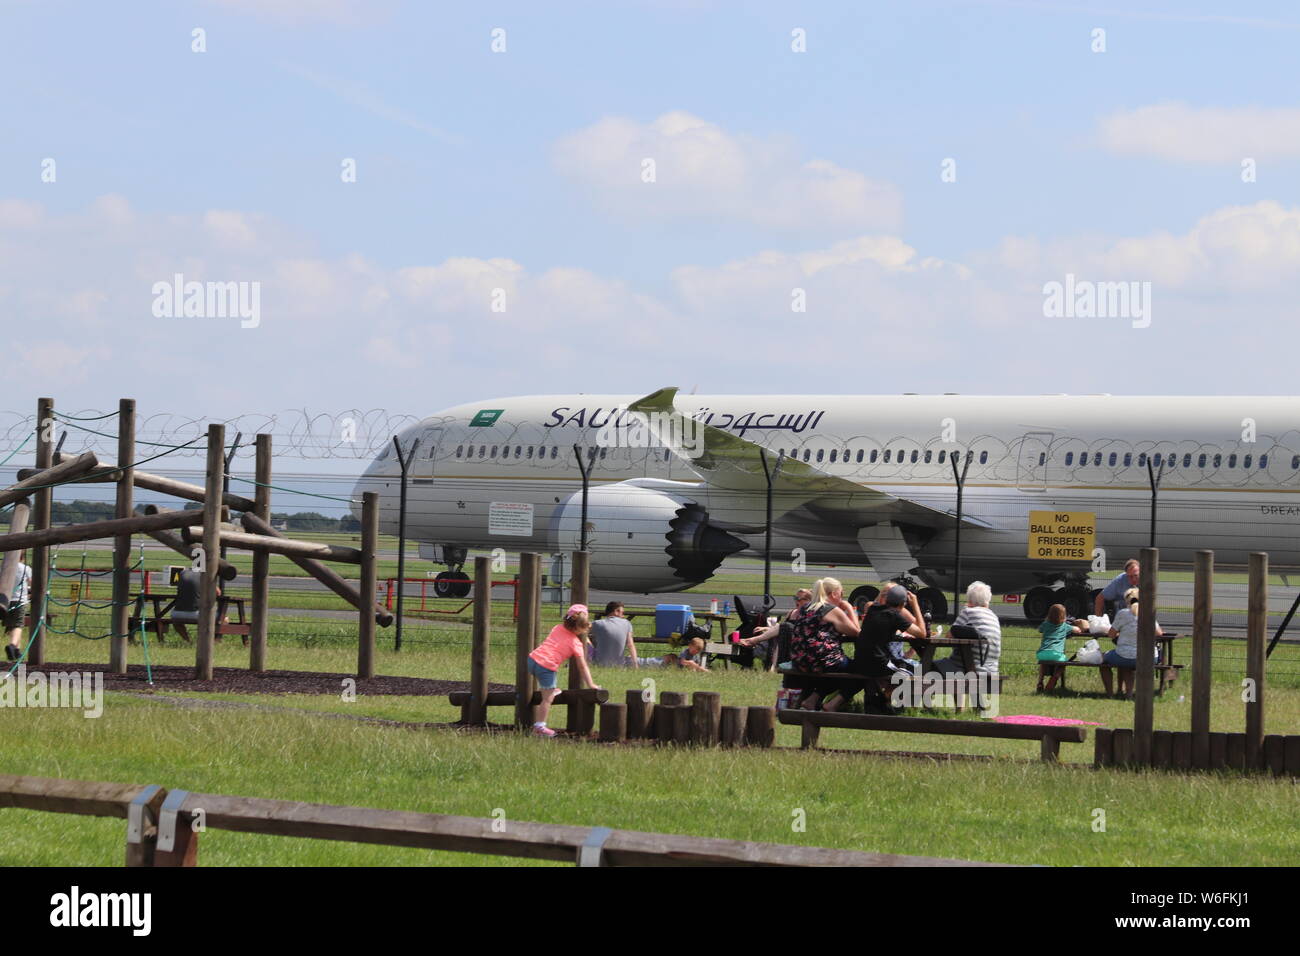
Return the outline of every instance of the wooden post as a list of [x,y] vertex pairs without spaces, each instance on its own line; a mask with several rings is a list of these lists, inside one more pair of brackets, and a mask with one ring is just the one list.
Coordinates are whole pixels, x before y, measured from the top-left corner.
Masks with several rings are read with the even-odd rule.
[[1282,775],[1285,771],[1285,738],[1281,735],[1268,735],[1264,737],[1263,748],[1263,767],[1275,775]]
[[[577,551],[572,553],[572,574],[571,603],[586,605],[588,598],[589,572],[589,561],[590,553],[586,551]],[[566,729],[569,733],[578,734],[583,733],[584,726],[589,726],[586,711],[586,705],[577,703],[566,709]],[[570,659],[568,667],[568,689],[573,690],[580,689],[582,685],[575,659]]]
[[1138,765],[1147,766],[1151,765],[1154,707],[1154,688],[1155,666],[1154,662],[1157,589],[1159,566],[1159,551],[1155,548],[1144,548],[1140,550],[1139,613],[1138,623],[1133,740],[1133,758]]
[[697,746],[714,746],[718,745],[721,710],[720,693],[700,691],[694,693],[692,703],[691,739]]
[[474,560],[474,576],[470,700],[468,723],[478,726],[487,725],[488,670],[490,642],[491,588],[491,557],[478,555]]
[[[125,674],[127,670],[127,645],[129,636],[131,565],[131,534],[122,534],[114,538],[111,617],[110,673]],[[135,456],[135,401],[131,399],[120,399],[117,426],[118,430],[117,475],[115,518],[127,518],[133,515],[133,464]]]
[[1246,712],[1245,770],[1262,770],[1265,715],[1265,650],[1267,637],[1268,553],[1254,552],[1249,555],[1246,675],[1250,683]]
[[670,708],[672,715],[672,739],[675,744],[684,746],[690,743],[691,739],[692,709],[688,704],[681,704]]
[[[1193,766],[1192,761],[1193,735],[1188,732],[1175,732],[1173,736],[1172,749],[1172,766],[1176,769],[1186,770]],[[1207,760],[1208,758],[1208,737],[1207,739]]]
[[1218,770],[1224,769],[1228,766],[1227,759],[1227,741],[1229,734],[1222,732],[1212,732],[1209,736],[1209,769]]
[[628,689],[625,694],[627,717],[627,736],[631,739],[643,739],[651,736],[653,729],[653,717],[654,705],[653,701],[647,701],[643,696],[644,691],[637,689]]
[[756,705],[748,707],[746,736],[750,745],[766,748],[773,746],[775,735],[775,707]]
[[599,740],[607,742],[622,742],[626,739],[627,725],[627,709],[625,703],[607,702],[600,705],[600,731]]
[[1042,762],[1050,763],[1054,763],[1058,762],[1059,756],[1059,740],[1051,734],[1044,734],[1041,739],[1040,746],[1040,758]]
[[1294,735],[1286,735],[1283,742],[1284,746],[1284,760],[1286,773],[1296,776],[1300,776],[1300,736]]
[[659,705],[661,706],[674,706],[687,704],[687,694],[683,692],[661,691]]
[[1172,766],[1173,754],[1173,739],[1172,732],[1163,730],[1153,731],[1152,746],[1152,766],[1166,769]]
[[1209,738],[1211,703],[1213,607],[1213,581],[1214,553],[1210,550],[1198,550],[1195,556],[1194,574],[1192,668],[1192,707],[1191,711],[1192,755],[1192,767],[1199,769],[1209,768]]
[[674,713],[679,705],[667,705],[661,702],[654,708],[654,738],[659,745],[666,745],[673,742],[674,724]]
[[195,679],[200,680],[211,680],[213,676],[213,650],[217,624],[217,586],[220,557],[219,533],[225,464],[224,451],[224,425],[210,423],[207,434],[207,453],[205,477],[205,498],[203,510],[203,533],[201,581],[199,599],[199,616],[196,641],[196,658]]
[[516,688],[515,725],[527,730],[533,722],[533,708],[531,702],[535,689],[535,680],[528,670],[529,655],[536,645],[540,605],[540,568],[541,554],[532,552],[520,553],[520,564],[516,597],[518,609],[516,629],[515,682]]
[[378,495],[374,492],[363,492],[361,540],[358,674],[359,678],[372,678],[376,672],[374,663],[376,624],[373,608],[377,597],[377,585],[376,574],[379,531],[379,516]]
[[1113,761],[1113,752],[1112,729],[1101,727],[1094,730],[1094,767],[1099,768],[1112,765]]
[[[27,662],[31,667],[44,664],[45,630],[40,619],[46,603],[47,579],[49,575],[49,555],[46,546],[33,547],[29,563],[32,573],[30,609],[32,632]],[[52,466],[55,440],[54,399],[50,398],[38,398],[36,418],[36,442],[35,465],[37,469],[46,469]],[[46,487],[35,491],[32,522],[36,531],[48,530],[50,526],[53,488]]]
[[1134,731],[1127,728],[1115,728],[1112,733],[1112,759],[1114,764],[1118,766],[1127,766],[1133,762],[1133,749]]
[[745,720],[745,708],[738,706],[721,706],[720,711],[720,742],[723,747],[739,747],[744,743]]
[[[266,551],[253,552],[251,606],[250,649],[249,669],[253,672],[264,672],[266,665],[269,606],[269,577],[270,555]],[[255,480],[254,501],[256,505],[255,515],[263,521],[270,521],[272,467],[272,434],[260,433],[255,438]]]

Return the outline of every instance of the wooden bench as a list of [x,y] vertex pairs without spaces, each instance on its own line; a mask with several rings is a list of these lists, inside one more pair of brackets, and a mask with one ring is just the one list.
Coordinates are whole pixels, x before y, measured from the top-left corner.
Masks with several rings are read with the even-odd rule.
[[[1173,642],[1179,635],[1175,632],[1167,632],[1157,639],[1161,646],[1159,662],[1154,665],[1158,682],[1157,695],[1163,695],[1165,689],[1176,681],[1178,674],[1186,665],[1173,663]],[[1123,670],[1112,665],[1090,663],[1075,661],[1067,661],[1055,665],[1063,668],[1076,667],[1099,669],[1104,666],[1109,666],[1116,671]],[[1066,671],[1062,670],[1059,682],[1060,689],[1066,689]]]
[[[132,640],[143,627],[153,630],[159,643],[165,643],[165,635],[169,627],[179,625],[198,627],[197,621],[176,621],[169,616],[177,599],[177,594],[159,593],[140,593],[135,596],[132,614],[128,620],[128,632]],[[216,638],[229,634],[241,635],[243,645],[248,646],[251,628],[246,620],[244,598],[230,597],[223,594],[218,596]],[[235,605],[238,616],[237,623],[223,623],[231,604]],[[146,616],[144,612],[144,601],[152,603],[152,615]]]
[[897,733],[921,733],[1004,739],[1039,740],[1041,745],[1041,760],[1054,763],[1058,758],[1060,742],[1084,743],[1087,735],[1086,727],[1076,725],[1052,726],[1003,723],[974,720],[956,720],[927,717],[903,717],[785,709],[777,713],[779,723],[802,727],[802,749],[816,748],[822,727],[862,730],[891,731]]

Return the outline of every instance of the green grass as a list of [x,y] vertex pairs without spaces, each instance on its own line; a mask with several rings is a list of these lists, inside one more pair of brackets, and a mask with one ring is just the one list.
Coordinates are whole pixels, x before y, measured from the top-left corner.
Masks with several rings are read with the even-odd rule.
[[[998,757],[993,762],[946,762],[790,751],[680,751],[638,746],[620,748],[520,736],[390,728],[326,716],[324,712],[416,722],[448,722],[459,715],[443,698],[362,696],[353,703],[334,695],[182,695],[250,703],[275,710],[183,708],[113,693],[97,721],[63,710],[0,710],[6,745],[0,756],[0,772],[137,783],[229,794],[484,816],[501,807],[507,818],[1015,863],[1185,865],[1251,865],[1292,863],[1300,850],[1300,811],[1294,782],[1260,777],[1090,770],[1091,744],[1062,746],[1063,767],[1040,766],[1035,742],[824,730],[824,748],[942,751]],[[123,822],[6,809],[0,865],[117,865],[122,854]],[[500,861],[484,857],[213,832],[202,837],[201,861],[207,865],[482,864]],[[1096,673],[1072,674],[1070,695],[1036,697],[1029,660],[1037,641],[1027,627],[1006,629],[1008,669],[1000,712],[1048,714],[1131,727],[1133,704],[1101,698]],[[355,626],[351,621],[276,622],[268,658],[272,668],[348,673],[355,667]],[[412,643],[398,655],[382,630],[378,672],[459,680],[469,677],[468,623],[440,622],[435,627],[407,629]],[[718,690],[726,704],[771,704],[778,682],[773,675],[719,668],[708,674],[601,669],[596,676],[616,700],[651,676],[658,690]],[[1267,700],[1269,733],[1300,733],[1300,688],[1271,680]],[[1236,677],[1226,672],[1214,683],[1214,730],[1239,731],[1245,725]],[[514,682],[509,605],[496,605],[491,681]],[[1187,729],[1190,706],[1176,699],[1191,686],[1188,673],[1154,707],[1157,729]],[[53,635],[48,654],[51,660],[105,660],[107,645]],[[151,648],[154,663],[193,664],[193,648],[173,644]],[[247,651],[230,637],[214,652],[217,666],[246,666]],[[781,726],[777,745],[797,747],[797,731]],[[1106,811],[1106,833],[1092,831],[1095,808]],[[791,829],[796,809],[807,817],[806,832]],[[502,707],[493,718],[507,722],[511,711]],[[546,607],[547,625],[558,611]]]

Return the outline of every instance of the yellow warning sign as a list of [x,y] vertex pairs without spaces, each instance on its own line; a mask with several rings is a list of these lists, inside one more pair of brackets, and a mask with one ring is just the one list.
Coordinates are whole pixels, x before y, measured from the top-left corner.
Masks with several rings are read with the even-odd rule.
[[1095,546],[1096,530],[1095,512],[1029,511],[1028,557],[1032,559],[1051,560],[1090,560]]

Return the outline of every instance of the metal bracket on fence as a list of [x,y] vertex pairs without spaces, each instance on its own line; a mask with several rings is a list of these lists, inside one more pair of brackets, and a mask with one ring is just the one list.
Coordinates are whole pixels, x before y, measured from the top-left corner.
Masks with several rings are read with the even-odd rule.
[[596,827],[591,830],[583,844],[579,849],[577,866],[582,867],[598,867],[603,865],[603,847],[608,838],[613,832],[611,828],[603,827]]
[[141,790],[131,802],[128,807],[127,820],[127,844],[142,844],[145,822],[145,813],[147,806],[161,789],[160,785],[148,785]]
[[184,790],[171,790],[164,801],[160,811],[158,826],[157,850],[163,852],[172,852],[175,848],[176,829],[178,814],[183,804],[190,794]]

